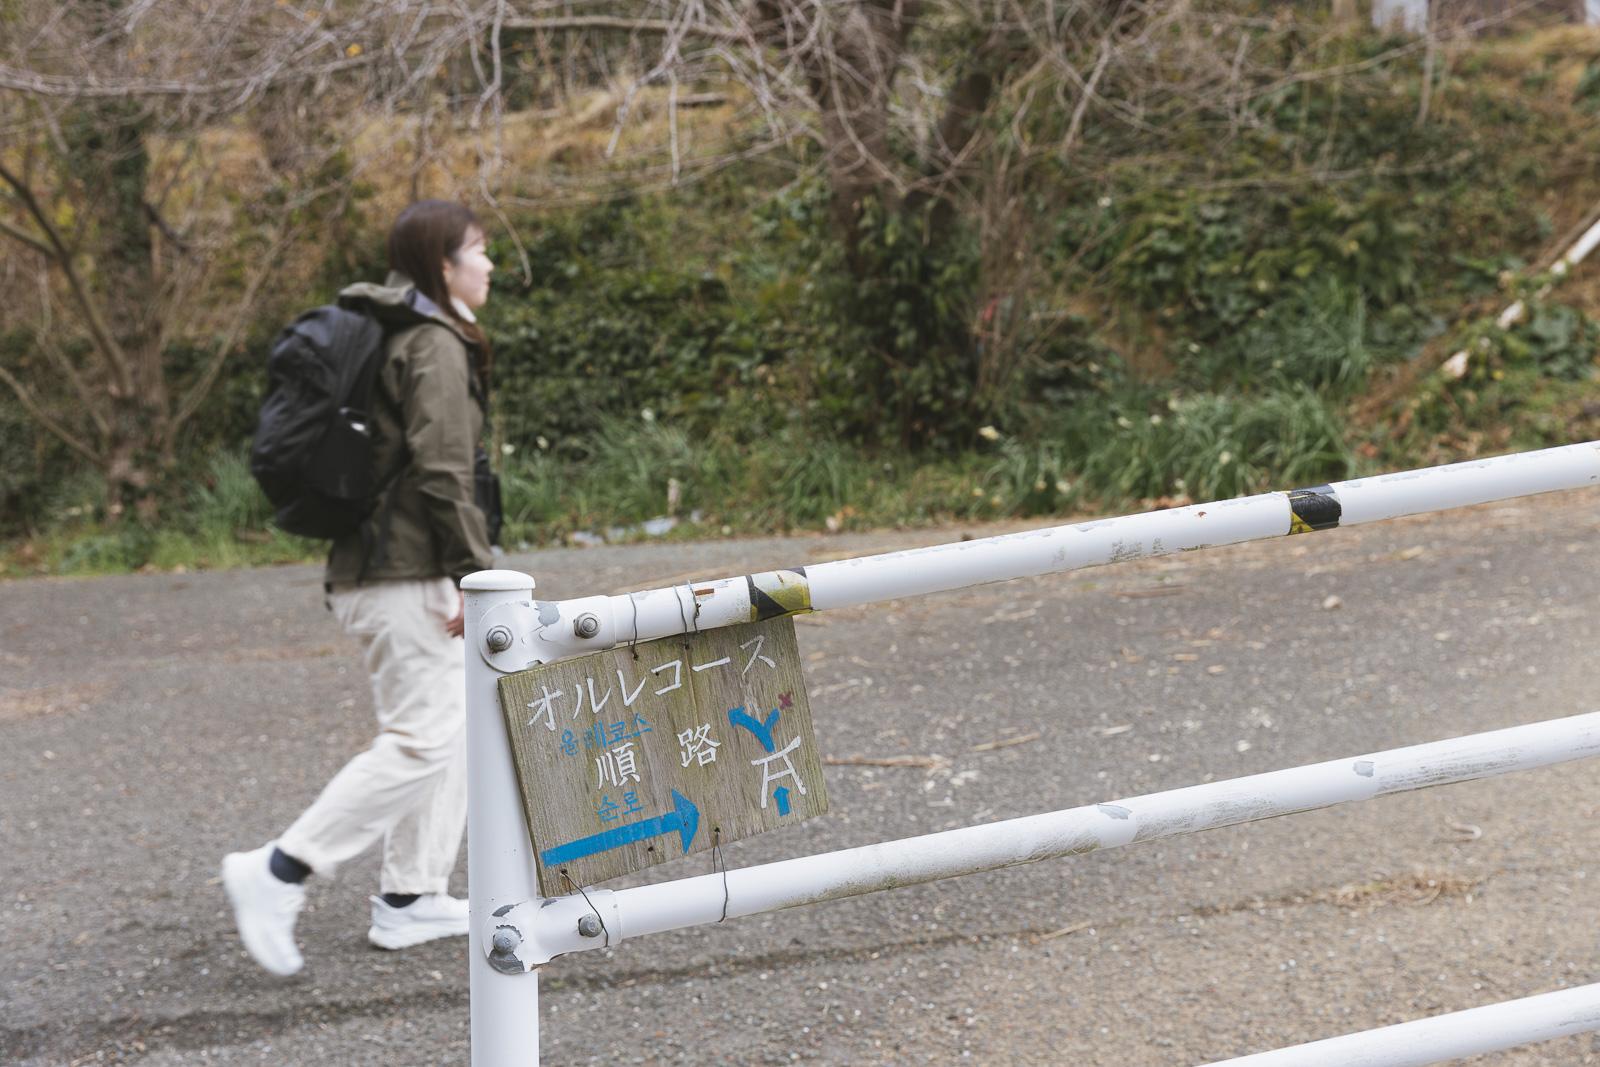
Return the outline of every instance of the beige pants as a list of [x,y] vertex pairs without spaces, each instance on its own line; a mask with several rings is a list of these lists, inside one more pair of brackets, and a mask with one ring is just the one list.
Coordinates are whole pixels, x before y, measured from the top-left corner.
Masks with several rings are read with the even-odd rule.
[[446,892],[464,834],[466,818],[465,758],[464,641],[447,636],[443,627],[459,610],[459,595],[449,578],[391,581],[333,592],[330,603],[343,628],[361,641],[381,732],[371,746],[350,760],[278,841],[278,848],[324,875],[382,838],[384,845],[380,892],[425,894]]

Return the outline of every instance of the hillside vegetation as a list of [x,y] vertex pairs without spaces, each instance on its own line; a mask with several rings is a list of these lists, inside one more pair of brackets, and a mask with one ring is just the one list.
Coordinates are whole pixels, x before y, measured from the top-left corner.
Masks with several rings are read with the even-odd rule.
[[[484,320],[495,345],[495,436],[506,488],[508,548],[673,515],[678,537],[1082,514],[1215,498],[1600,436],[1600,400],[1593,383],[1600,340],[1600,261],[1545,290],[1550,265],[1600,205],[1600,34],[1559,28],[1459,43],[1434,64],[1425,92],[1422,54],[1374,62],[1392,43],[1367,34],[1321,41],[1323,74],[1266,87],[1226,122],[1208,109],[1163,114],[1159,152],[1126,124],[1087,127],[1078,152],[1014,181],[1001,174],[1006,144],[1071,117],[1017,101],[992,115],[989,206],[949,221],[862,205],[853,256],[871,257],[870,286],[843,267],[823,182],[806,150],[752,153],[675,185],[606,157],[617,101],[602,92],[570,112],[514,114],[506,125],[509,229],[493,221],[498,277]],[[0,397],[0,493],[6,574],[232,565],[313,557],[318,548],[274,533],[243,462],[271,334],[294,308],[326,300],[342,281],[381,274],[383,229],[412,186],[386,177],[382,144],[352,146],[360,187],[336,246],[303,248],[290,285],[271,295],[187,437],[161,522],[106,522],[95,476]],[[736,100],[685,110],[676,137],[756,141]],[[637,138],[660,135],[665,110],[648,93],[634,108]],[[1530,301],[1525,323],[1500,330],[1494,316],[1517,297]],[[218,130],[242,159],[257,150],[247,133]],[[423,188],[469,177],[465,152],[458,172],[425,177]],[[0,341],[23,354],[31,342],[16,333]]]

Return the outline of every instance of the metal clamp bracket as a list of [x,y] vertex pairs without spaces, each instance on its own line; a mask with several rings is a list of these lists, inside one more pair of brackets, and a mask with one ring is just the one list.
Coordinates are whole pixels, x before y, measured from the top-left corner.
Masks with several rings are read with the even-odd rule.
[[499,603],[484,612],[479,630],[483,635],[483,642],[478,651],[488,665],[500,673],[511,673],[531,667],[540,661],[532,634],[537,626],[535,602],[529,599]]
[[492,968],[503,974],[527,973],[566,953],[611,946],[622,940],[621,918],[616,893],[610,890],[588,889],[582,894],[529,900],[497,908],[482,927],[482,944]]
[[609,649],[626,636],[617,634],[613,620],[612,597],[601,595],[562,601],[539,601],[534,604],[536,619],[530,650],[537,658],[535,662],[545,663]]

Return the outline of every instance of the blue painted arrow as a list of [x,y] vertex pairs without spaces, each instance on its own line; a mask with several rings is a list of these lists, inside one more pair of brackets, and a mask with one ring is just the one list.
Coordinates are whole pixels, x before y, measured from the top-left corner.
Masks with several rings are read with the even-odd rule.
[[676,832],[680,835],[683,852],[687,852],[697,830],[699,818],[698,808],[678,791],[672,790],[675,810],[657,817],[639,821],[566,843],[547,850],[542,854],[542,862],[547,866],[554,866],[654,837]]
[[776,801],[780,816],[786,816],[790,811],[790,792],[787,786],[777,787],[772,793]]

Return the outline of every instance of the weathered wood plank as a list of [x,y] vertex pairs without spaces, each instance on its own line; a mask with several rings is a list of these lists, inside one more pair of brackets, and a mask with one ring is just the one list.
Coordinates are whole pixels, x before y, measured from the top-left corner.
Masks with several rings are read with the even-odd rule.
[[500,693],[543,894],[555,895],[812,817],[827,810],[827,796],[790,617],[617,649],[506,676],[500,680]]

